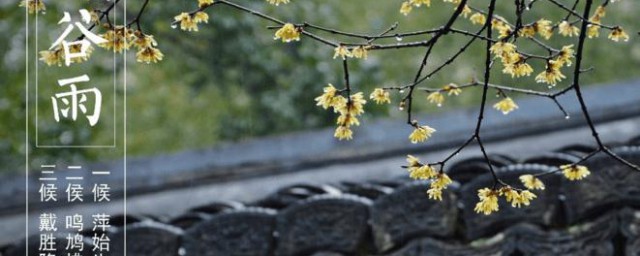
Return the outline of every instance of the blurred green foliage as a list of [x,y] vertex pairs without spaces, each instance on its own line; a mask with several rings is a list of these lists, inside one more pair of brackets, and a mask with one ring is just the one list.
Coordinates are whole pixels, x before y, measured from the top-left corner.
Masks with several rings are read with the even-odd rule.
[[[285,44],[273,40],[274,31],[265,28],[272,24],[224,6],[209,9],[210,23],[200,26],[200,32],[184,32],[169,26],[175,14],[193,9],[197,1],[152,1],[142,19],[143,30],[155,36],[166,58],[160,63],[149,65],[136,62],[132,52],[127,55],[128,153],[133,156],[150,155],[211,146],[222,141],[232,141],[305,129],[333,125],[335,115],[316,106],[313,100],[327,83],[342,87],[341,61],[332,59],[333,49],[303,37],[300,42]],[[398,22],[397,33],[440,26],[453,11],[452,5],[434,1],[431,9],[417,8],[407,18],[399,13],[400,1],[355,1],[333,0],[312,1],[292,0],[291,4],[274,7],[263,1],[237,1],[286,21],[300,23],[305,21],[346,31],[375,34]],[[0,171],[16,171],[24,161],[25,69],[25,13],[14,2],[2,2],[0,6],[0,31],[5,37],[0,43],[2,85],[0,89]],[[635,69],[640,63],[640,46],[636,40],[638,4],[631,1],[622,1],[609,7],[604,23],[622,25],[632,36],[630,43],[614,43],[606,39],[606,30],[600,37],[587,43],[585,66],[595,66],[595,71],[585,75],[585,83],[604,83],[639,76]],[[424,48],[370,52],[369,60],[350,60],[352,83],[356,91],[362,91],[367,95],[376,87],[401,85],[411,82],[423,54]],[[452,64],[426,82],[425,86],[438,87],[451,82],[462,84],[481,73],[484,46],[479,42]],[[111,128],[95,131],[65,123],[49,122],[41,125],[41,134],[72,143],[110,143],[113,137]],[[46,48],[62,31],[56,23],[64,11],[72,11],[95,4],[82,1],[46,1],[48,10],[39,19],[40,50]],[[92,83],[108,85],[113,82],[113,60],[108,52],[96,48],[96,53],[82,69],[91,75]],[[58,158],[96,161],[120,157],[116,152],[58,150],[54,153],[36,154],[32,158],[43,162]],[[427,67],[434,67],[443,62],[465,43],[467,37],[451,34],[440,41]],[[525,17],[526,23],[544,17],[556,22],[563,17],[563,12],[541,0]],[[40,84],[69,76],[70,70],[47,66],[33,58],[34,52],[32,48],[29,59],[32,73],[35,64],[42,71]],[[546,86],[535,84],[533,76],[515,80],[501,73],[498,67],[491,82],[547,90]],[[395,103],[389,106],[367,105],[368,119],[385,116],[400,117],[404,114],[397,110],[398,95],[394,95]],[[459,97],[447,101],[445,107],[466,106],[479,101],[478,91],[468,90]],[[501,2],[500,14],[508,19],[514,7],[511,2]],[[460,20],[454,26],[471,31],[478,29],[466,20]],[[134,16],[141,1],[128,1],[129,17]],[[571,43],[569,39],[556,36],[550,41],[557,47]],[[422,102],[416,107],[420,111],[438,111],[438,107]],[[122,96],[123,88],[121,71],[118,76],[116,95]],[[120,125],[105,117],[107,128]],[[51,106],[43,103],[37,108],[46,113]],[[35,117],[30,116],[28,124],[33,132]],[[113,115],[111,108],[104,108],[103,116]],[[543,67],[541,62],[532,65],[538,73]],[[391,38],[378,43],[394,43],[397,39]],[[123,105],[118,101],[116,113],[121,112]],[[40,100],[47,100],[50,95],[44,93]],[[471,1],[476,7],[484,1]],[[403,38],[404,42],[422,38]],[[123,66],[121,57],[115,64]],[[36,99],[30,92],[30,102]]]

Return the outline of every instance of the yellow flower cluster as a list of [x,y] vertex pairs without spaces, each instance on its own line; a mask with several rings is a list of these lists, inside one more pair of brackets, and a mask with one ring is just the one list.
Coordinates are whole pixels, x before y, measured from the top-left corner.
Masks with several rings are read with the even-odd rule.
[[591,16],[589,20],[590,23],[587,27],[587,34],[588,38],[592,38],[599,37],[599,33],[600,25],[602,18],[605,17],[606,13],[604,6],[599,6],[596,10],[593,16]]
[[560,168],[566,178],[572,181],[579,180],[581,180],[591,174],[587,167],[580,165],[561,165]]
[[390,96],[389,92],[384,90],[385,89],[377,88],[371,93],[369,98],[375,102],[376,104],[380,104],[391,103]]
[[431,0],[409,0],[402,3],[400,10],[401,13],[406,16],[407,15],[412,11],[413,7],[419,7],[423,5],[427,6],[425,7],[430,7],[431,3]]
[[[198,32],[198,23],[208,23],[209,17],[207,13],[202,11],[197,12],[192,14],[186,12],[182,12],[182,13],[174,17],[175,22],[179,22],[181,30],[189,31],[193,31]],[[206,4],[206,0],[203,4]]]
[[557,62],[561,62],[563,65],[570,66],[572,65],[572,60],[574,52],[573,47],[575,45],[566,45],[561,49],[556,60]]
[[289,0],[268,0],[266,1],[273,5],[278,6],[280,5],[278,4],[287,4],[291,1]]
[[410,178],[418,180],[425,180],[430,179],[436,176],[438,172],[434,168],[429,165],[422,164],[419,159],[411,155],[407,155],[406,161],[408,162],[407,170],[408,170]]
[[[563,36],[571,37],[580,35],[580,29],[574,24],[578,21],[570,22],[566,20],[561,21],[554,26],[552,22],[544,18],[530,24],[523,25],[518,32],[518,35],[529,38],[535,37],[536,33],[548,41],[553,35],[554,27],[558,27],[558,33]],[[593,15],[589,18],[589,22],[586,33],[589,38],[594,38],[599,36],[599,31],[601,27],[601,19],[606,16],[605,6],[599,6],[595,11]],[[499,38],[504,38],[511,34],[513,26],[507,23],[506,19],[498,16],[492,20],[492,27],[500,33]],[[629,36],[620,26],[612,28],[608,38],[616,42],[629,40]],[[480,12],[476,12],[468,18],[473,24],[484,25],[486,21],[486,16]],[[407,2],[406,10],[410,11],[411,6]],[[469,8],[468,13],[472,12]],[[464,16],[466,17],[466,10]]]
[[511,27],[508,23],[506,23],[504,18],[497,16],[499,18],[494,18],[492,21],[492,29],[498,30],[499,34],[499,38],[504,38],[510,35],[513,31]]
[[[108,29],[105,33],[100,35],[106,42],[98,45],[108,50],[112,50],[117,53],[121,53],[125,50],[129,50],[131,46],[135,46],[138,50],[136,56],[138,62],[155,63],[162,60],[164,56],[162,52],[157,47],[157,42],[152,35],[143,34],[139,29],[135,31],[124,26],[107,27],[110,25],[104,25]],[[51,50],[40,51],[40,60],[44,62],[49,66],[54,65],[60,66],[65,61],[65,52],[61,45]],[[85,51],[86,56],[71,58],[71,63],[80,63],[89,59],[94,49],[91,45]],[[81,44],[72,44],[69,50],[70,53],[81,53]]]
[[[65,52],[61,45],[58,45],[57,47],[51,50],[45,50],[39,52],[40,56],[40,60],[44,62],[49,66],[55,65],[60,66],[64,63],[65,59]],[[71,63],[80,63],[85,61],[89,59],[94,49],[90,44],[89,46],[85,51],[86,56],[82,57],[75,57],[71,58]],[[75,44],[68,47],[71,54],[80,53],[81,51],[81,44]]]
[[365,46],[363,45],[354,47],[350,50],[347,46],[339,45],[334,50],[334,54],[333,58],[341,57],[344,61],[347,57],[352,58],[367,59],[368,57],[368,51],[370,48],[370,46]]
[[553,34],[553,29],[552,22],[548,20],[544,19],[540,19],[532,24],[523,26],[518,33],[519,33],[519,35],[524,37],[531,38],[538,34],[547,40],[551,38]]
[[147,35],[138,30],[134,32],[135,39],[132,43],[137,47],[138,51],[136,55],[138,62],[144,62],[148,64],[152,62],[155,63],[162,60],[164,56],[162,52],[157,48],[157,42],[152,35]]
[[368,51],[370,48],[370,46],[364,46],[360,45],[362,46],[358,46],[352,49],[352,56],[355,58],[363,59],[367,59],[368,57]]
[[489,216],[492,212],[496,212],[499,210],[498,199],[498,195],[499,195],[498,191],[493,190],[488,188],[483,188],[478,191],[478,196],[480,201],[475,205],[474,211],[478,213],[482,213]]
[[26,7],[29,14],[33,14],[39,12],[43,12],[46,10],[46,6],[42,0],[21,0],[19,4],[20,7]]
[[451,83],[447,85],[445,85],[442,90],[448,93],[448,96],[452,96],[453,95],[458,96],[462,93],[462,89],[460,89],[455,83]]
[[546,66],[545,70],[536,76],[536,82],[541,83],[546,83],[554,87],[559,81],[567,77],[561,73],[560,69],[561,69],[564,63],[560,61],[556,60],[548,60]]
[[484,14],[480,13],[475,13],[469,18],[472,23],[473,24],[484,25],[486,22],[486,17]]
[[364,104],[366,104],[362,92],[357,93],[352,95],[347,99],[339,94],[339,91],[330,83],[324,90],[323,94],[315,98],[317,105],[323,107],[324,109],[333,108],[335,113],[339,113],[340,114],[337,120],[337,124],[338,126],[335,131],[334,136],[340,140],[351,140],[354,135],[350,127],[354,125],[357,126],[360,124],[357,117],[364,113]]
[[442,191],[449,185],[453,182],[448,175],[442,172],[437,172],[434,168],[427,164],[422,164],[419,159],[411,155],[408,155],[406,160],[408,163],[407,169],[408,169],[410,178],[418,180],[431,180],[430,187],[427,192],[429,199],[437,200],[442,202]]
[[491,46],[490,50],[496,57],[500,59],[504,67],[502,71],[506,74],[509,74],[513,77],[529,76],[533,72],[533,68],[528,64],[523,56],[517,52],[517,46],[511,43],[505,42],[500,41]]
[[105,33],[100,36],[108,41],[107,42],[99,45],[102,47],[109,50],[112,50],[117,53],[121,53],[124,50],[128,50],[130,47],[132,42],[136,41],[133,30],[130,29],[124,26],[114,26],[116,27],[109,28]]
[[443,103],[445,99],[443,94],[438,91],[437,91],[430,93],[427,97],[427,99],[430,103],[437,104],[438,107],[442,106],[442,102]]
[[[409,140],[414,144],[428,140],[436,130],[433,128],[427,125],[422,126],[418,126],[417,123],[414,127],[414,131],[409,135]],[[415,120],[414,123],[416,123]]]
[[532,175],[528,174],[524,175],[521,175],[519,178],[522,183],[527,189],[534,190],[544,190],[545,186],[543,182],[538,178]]
[[340,45],[334,49],[334,54],[333,58],[341,57],[343,60],[347,58],[347,57],[351,57],[353,56],[352,54],[346,46],[344,46]]
[[40,56],[40,60],[44,62],[49,66],[55,65],[60,66],[64,61],[64,52],[61,46],[56,48],[51,50],[47,50],[41,51],[39,52]]
[[569,21],[563,20],[565,21],[560,22],[558,26],[559,34],[570,37],[574,36],[578,36],[580,33],[580,29],[571,23],[567,22]]
[[200,8],[204,8],[213,4],[214,2],[214,0],[198,0],[198,7]]
[[458,96],[462,91],[456,84],[452,83],[451,83],[444,86],[440,89],[436,91],[431,92],[427,97],[427,99],[430,103],[435,104],[439,107],[441,107],[445,100],[445,96],[444,93],[446,93],[448,97],[449,96]]
[[[466,18],[467,18],[472,11],[470,7],[467,5],[465,5],[462,10],[461,15]],[[459,0],[443,0],[443,2],[448,3],[455,5],[455,8],[456,10],[461,3],[461,1]]]
[[536,198],[536,195],[531,192],[527,190],[518,191],[510,186],[505,186],[507,187],[502,187],[500,190],[500,195],[505,197],[506,201],[511,203],[512,207],[520,208],[522,204],[523,205],[527,206],[530,205],[531,200]]
[[290,23],[286,23],[286,24],[276,31],[274,39],[275,40],[281,39],[282,41],[287,43],[293,41],[299,41],[300,39],[300,30],[292,24]]
[[442,201],[442,190],[446,189],[446,187],[452,183],[452,181],[448,175],[442,172],[439,172],[434,178],[433,177],[430,185],[430,189],[427,190],[428,197],[431,199],[435,200]]
[[614,28],[613,29],[609,35],[608,38],[614,41],[618,42],[621,40],[625,41],[625,42],[629,40],[629,35],[619,26],[618,26]]
[[509,97],[505,97],[505,98],[493,105],[493,106],[496,110],[500,111],[505,115],[506,115],[515,110],[518,109],[518,105]]
[[512,207],[520,208],[523,205],[527,206],[530,205],[531,200],[535,199],[536,195],[531,192],[527,190],[519,191],[509,186],[505,186],[498,190],[495,190],[487,188],[483,188],[478,191],[479,202],[476,205],[474,209],[475,212],[484,214],[488,215],[499,210],[498,199],[499,196],[504,196],[506,201],[510,203]]
[[109,50],[112,49],[119,54],[124,50],[128,50],[131,46],[135,46],[137,49],[136,58],[138,62],[143,62],[148,64],[152,62],[156,63],[160,61],[164,58],[164,54],[157,48],[157,42],[152,35],[145,34],[139,30],[134,31],[124,26],[117,26],[110,29],[101,36],[108,41],[100,46]]
[[567,45],[562,48],[558,54],[557,58],[554,60],[548,60],[546,66],[545,70],[539,74],[535,78],[538,83],[546,83],[552,86],[554,86],[560,81],[566,77],[561,73],[560,69],[564,66],[571,66],[574,52],[573,45]]

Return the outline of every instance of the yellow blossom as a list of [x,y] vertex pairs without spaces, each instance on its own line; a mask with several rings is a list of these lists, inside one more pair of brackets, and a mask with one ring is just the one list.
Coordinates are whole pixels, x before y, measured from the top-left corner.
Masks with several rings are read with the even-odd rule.
[[580,29],[572,24],[565,20],[566,21],[563,21],[558,25],[559,33],[564,36],[570,36],[568,37],[577,36],[580,34]]
[[481,13],[475,13],[469,18],[472,23],[472,24],[476,24],[483,25],[486,23],[486,16]]
[[551,60],[547,62],[546,70],[542,72],[536,76],[536,81],[539,83],[546,83],[550,85],[555,85],[560,81],[565,78],[566,78],[560,71],[560,69],[564,63],[553,60]]
[[337,124],[341,126],[345,126],[349,127],[353,125],[358,126],[360,125],[359,121],[356,117],[349,114],[341,114],[338,118],[337,120]]
[[506,97],[497,103],[493,106],[496,110],[500,111],[505,115],[517,109],[518,109],[518,105],[509,97]]
[[119,53],[126,49],[129,50],[131,42],[135,41],[135,37],[133,32],[129,29],[123,26],[117,26],[113,28],[106,31],[101,37],[105,39],[107,42],[99,45],[102,47],[108,49],[112,49],[116,52]]
[[202,8],[213,4],[214,2],[214,0],[198,0],[198,4],[199,8]]
[[454,95],[457,96],[461,94],[462,93],[462,89],[459,88],[456,84],[452,83],[451,83],[447,85],[446,84],[443,88],[443,92],[444,91],[448,93],[448,96]]
[[536,32],[536,29],[535,24],[533,25],[523,26],[520,30],[518,34],[523,37],[531,38],[535,36]]
[[370,94],[370,99],[371,99],[378,104],[391,103],[389,92],[384,90],[385,89],[377,88]]
[[[65,52],[60,44],[57,47],[51,50],[45,50],[39,52],[40,56],[40,60],[44,62],[49,66],[55,65],[60,66],[65,62]],[[71,63],[80,63],[89,59],[91,54],[94,50],[93,46],[89,45],[85,52],[85,56],[72,57],[70,60]],[[79,44],[69,45],[69,52],[72,54],[76,54],[81,52],[82,46]]]
[[410,178],[418,180],[424,180],[432,178],[438,174],[436,172],[431,166],[427,165],[423,165],[421,166],[413,167],[409,167],[408,172],[409,170],[410,176],[409,174]]
[[556,60],[559,64],[560,65],[564,65],[565,63],[567,67],[572,65],[572,60],[574,52],[573,47],[575,45],[565,45],[567,46],[563,46]]
[[424,4],[425,5],[428,7],[431,5],[431,0],[409,0],[409,3],[417,7],[419,7]]
[[532,67],[526,63],[524,58],[519,54],[512,54],[507,58],[503,58],[503,63],[505,66],[502,72],[506,74],[511,74],[512,77],[529,76],[533,71]]
[[516,53],[516,48],[517,48],[514,44],[500,41],[501,42],[497,42],[491,46],[490,51],[495,55],[500,56],[511,55]]
[[430,93],[427,98],[427,100],[431,103],[438,104],[436,105],[441,106],[445,99],[443,94],[438,91],[436,91],[431,93]]
[[402,7],[401,5],[400,11],[402,14],[406,16],[407,15],[411,12],[412,8],[413,8],[410,2],[403,2]]
[[484,188],[479,190],[478,191],[478,196],[480,200],[475,206],[474,211],[478,213],[482,213],[489,216],[492,212],[496,212],[499,210],[498,199],[498,193],[495,191],[488,188]]
[[523,205],[528,206],[529,205],[531,200],[537,198],[537,196],[533,193],[527,190],[524,190],[520,192],[520,196],[517,201],[516,207],[520,207],[520,204],[525,204]]
[[507,187],[504,187],[499,190],[499,194],[502,196],[504,196],[507,202],[511,202],[513,207],[515,207],[514,202],[517,201],[520,196],[517,190],[514,189],[509,186],[505,186]]
[[410,134],[409,139],[412,143],[416,143],[423,142],[429,139],[431,136],[436,130],[426,125],[422,126],[416,126],[413,132]]
[[588,38],[595,38],[599,37],[599,31],[600,27],[599,25],[595,25],[591,24],[587,26],[587,34]]
[[22,0],[18,6],[27,8],[29,14],[32,14],[38,12],[43,12],[46,10],[46,6],[44,4],[43,0]]
[[140,50],[149,47],[153,47],[157,46],[157,42],[153,37],[152,35],[147,35],[142,33],[142,32],[138,30],[134,32],[134,34],[135,38],[132,43]]
[[606,16],[606,12],[605,7],[601,5],[597,7],[595,13],[594,11],[594,16],[596,16],[600,18],[604,17]]
[[448,185],[452,183],[452,181],[447,174],[443,173],[436,173],[433,169],[431,178],[434,179],[431,181],[430,188],[427,192],[427,195],[428,193],[430,199],[432,199],[440,201],[442,200],[442,191],[444,188],[445,190]]
[[351,140],[353,135],[353,134],[352,130],[348,127],[344,126],[338,126],[335,131],[334,136],[340,140]]
[[338,91],[332,84],[328,84],[328,86],[323,89],[324,93],[320,96],[315,98],[316,103],[317,101],[317,106],[320,106],[324,108],[324,109],[328,109],[330,107],[335,107],[336,105],[336,94]]
[[591,174],[587,167],[580,165],[561,165],[560,168],[566,178],[572,181],[579,180],[581,180]]
[[465,18],[466,18],[473,12],[471,8],[467,5],[465,5],[462,10],[461,15]]
[[149,46],[149,47],[144,48],[137,52],[136,56],[138,62],[144,62],[148,64],[152,62],[155,63],[162,60],[164,56],[162,52],[158,49],[154,47]]
[[203,23],[208,23],[209,17],[207,13],[206,12],[198,11],[200,12],[196,12],[193,17],[193,21],[196,23],[200,23],[205,22]]
[[[85,61],[89,59],[94,49],[90,44],[84,52],[85,56],[80,57],[75,57],[71,58],[71,62],[74,63],[80,63]],[[78,54],[82,52],[82,46],[79,44],[74,44],[76,45],[71,45],[69,48],[69,52],[72,54]],[[63,50],[63,52],[63,59],[65,58],[64,56],[65,54]]]
[[548,20],[543,19],[539,19],[541,20],[536,21],[535,25],[537,31],[540,35],[541,36],[547,40],[548,40],[552,37],[553,33],[553,29],[552,22]]
[[98,26],[100,23],[100,14],[101,16],[102,12],[97,10],[92,10],[90,13],[90,21],[97,24]]
[[503,27],[498,28],[499,36],[499,38],[503,38],[507,37],[512,33],[512,29],[511,28],[507,26],[503,26]]
[[407,160],[408,166],[409,167],[418,167],[422,165],[420,162],[420,160],[416,157],[412,155],[407,155],[406,162]]
[[616,42],[619,42],[619,40],[628,41],[629,39],[629,35],[622,29],[623,28],[618,26],[618,27],[613,28],[613,29],[609,35],[608,38]]
[[516,207],[518,208],[522,205],[528,206],[530,204],[530,200],[536,198],[536,195],[527,190],[524,190],[520,192],[508,186],[501,189],[500,190],[500,195],[501,195],[505,196],[506,200],[506,201],[511,203],[512,207]]
[[588,28],[592,29],[591,34],[596,35],[594,36],[590,36],[590,38],[595,37],[597,37],[598,33],[599,25],[601,21],[601,20],[606,14],[604,6],[599,6],[594,13],[594,14],[589,20],[590,23],[593,23],[588,25]]
[[527,189],[535,190],[536,189],[540,190],[544,190],[545,186],[543,182],[538,178],[532,175],[528,174],[524,175],[521,175],[519,178],[520,180]]
[[433,200],[442,201],[442,191],[441,189],[431,188],[427,190],[428,198]]
[[347,47],[340,45],[341,46],[337,46],[334,50],[334,54],[333,58],[341,57],[343,60],[347,58],[345,57],[350,57],[354,56],[352,54]]
[[492,22],[492,28],[497,30],[499,33],[499,38],[504,38],[508,36],[512,31],[510,26],[506,23],[499,19],[493,19]]
[[298,41],[300,40],[300,32],[294,25],[290,23],[286,23],[283,27],[276,31],[274,39],[276,40],[281,38],[282,42],[288,42],[286,43],[293,41],[293,40]]
[[336,107],[336,110],[343,115],[349,114],[350,115],[356,116],[360,115],[365,112],[364,111],[364,105],[366,104],[366,100],[364,100],[364,97],[362,92],[358,92],[350,96],[350,100],[345,104],[339,107]]
[[287,4],[291,1],[287,0],[266,0],[271,4],[277,6],[279,6],[279,4]]
[[363,59],[367,59],[369,46],[357,46],[359,47],[355,47],[351,52],[353,57]]
[[56,65],[61,66],[61,65],[64,60],[64,54],[61,48],[56,49],[40,51],[39,53],[41,57],[40,60],[44,62],[49,66]]
[[334,97],[333,97],[331,101],[331,107],[335,108],[334,109],[334,113],[342,112],[341,111],[342,109],[346,107],[348,100],[344,97],[342,95],[338,95]]
[[435,175],[434,179],[431,184],[431,188],[440,189],[444,189],[449,185],[453,182],[452,181],[448,175],[444,173],[439,173]]
[[189,31],[198,31],[198,27],[192,16],[189,13],[183,12],[182,13],[174,17],[175,21],[180,23],[180,27],[182,30]]

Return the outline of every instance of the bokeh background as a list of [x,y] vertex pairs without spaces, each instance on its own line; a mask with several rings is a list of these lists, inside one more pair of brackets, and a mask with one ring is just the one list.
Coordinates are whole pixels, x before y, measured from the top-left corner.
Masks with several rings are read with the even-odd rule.
[[[170,23],[179,12],[194,9],[197,1],[152,1],[142,19],[143,30],[154,35],[166,58],[157,64],[136,63],[134,52],[129,52],[124,61],[121,57],[116,64],[127,61],[128,95],[128,156],[146,156],[215,146],[220,144],[314,128],[334,125],[334,114],[316,107],[313,100],[327,83],[342,85],[341,61],[332,59],[333,49],[304,38],[299,42],[284,44],[273,40],[274,31],[265,28],[272,24],[224,6],[209,9],[210,22],[200,26],[200,32],[187,32],[171,28]],[[328,0],[318,1],[293,0],[291,4],[276,7],[259,0],[240,0],[238,2],[284,20],[300,23],[305,21],[346,31],[376,34],[398,21],[398,33],[439,26],[453,11],[451,5],[434,0],[431,9],[419,8],[406,17],[398,12],[402,1],[370,1],[364,6],[361,1]],[[0,6],[0,57],[0,172],[6,173],[23,171],[24,154],[25,78],[24,11],[18,7],[18,1],[1,1]],[[606,24],[620,24],[630,33],[632,40],[627,43],[614,43],[606,38],[606,31],[601,31],[601,37],[587,43],[585,67],[594,66],[595,70],[583,76],[586,84],[596,84],[631,79],[640,75],[635,68],[640,64],[640,45],[637,41],[639,3],[629,0],[623,0],[607,8]],[[350,61],[353,87],[367,95],[376,87],[400,85],[411,82],[423,53],[423,48],[371,52],[368,59]],[[438,87],[451,82],[464,83],[481,72],[483,45],[479,44],[469,49],[457,62],[429,80],[425,86]],[[62,31],[56,24],[64,11],[99,7],[98,1],[45,1],[48,11],[40,16],[40,42],[52,42]],[[110,129],[93,131],[63,123],[59,124],[52,122],[41,132],[58,136],[62,130],[69,132],[57,139],[65,143],[109,143],[113,135]],[[93,83],[109,83],[113,81],[113,56],[105,50],[98,48],[89,62],[81,67],[90,72]],[[35,162],[59,158],[93,161],[104,161],[122,156],[101,151],[49,151],[45,154],[32,155]],[[418,103],[417,111],[432,112],[470,106],[480,100],[477,91],[469,90],[439,108],[424,101]],[[432,58],[433,65],[444,61],[466,41],[464,36],[449,36],[441,40]],[[394,95],[395,103],[387,106],[367,105],[364,126],[371,119],[404,116],[397,108],[398,95]],[[541,2],[524,16],[531,21],[544,17],[555,22],[563,17],[562,12],[545,2]],[[494,83],[546,90],[546,85],[535,84],[533,77],[512,79],[497,68]],[[41,81],[53,81],[69,73],[65,68],[49,67],[32,57],[30,61],[42,70]],[[511,2],[501,2],[500,14],[508,19],[514,7]],[[570,43],[576,38],[562,38],[556,34],[552,44],[557,47]],[[142,1],[127,1],[129,16],[135,15]],[[455,26],[469,31],[477,29],[467,20],[460,20]],[[398,39],[392,38],[378,43],[395,43]],[[544,67],[535,62],[534,69],[538,72]],[[122,83],[118,83],[117,94],[123,93]],[[42,112],[51,106],[41,103]],[[417,38],[402,38],[404,42]],[[35,124],[30,118],[29,124],[32,128]],[[44,94],[40,100],[49,100]],[[334,139],[327,133],[327,140]]]

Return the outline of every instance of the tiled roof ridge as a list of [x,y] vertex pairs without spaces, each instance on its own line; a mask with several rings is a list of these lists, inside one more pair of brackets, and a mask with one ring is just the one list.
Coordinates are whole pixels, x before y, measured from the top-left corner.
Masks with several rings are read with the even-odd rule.
[[[126,230],[128,235],[128,255],[423,255],[428,251],[438,255],[481,255],[499,252],[505,255],[519,253],[530,255],[546,252],[559,255],[610,255],[640,250],[640,210],[640,174],[631,171],[604,155],[594,157],[583,163],[591,169],[592,175],[580,182],[567,181],[561,174],[544,176],[547,190],[535,192],[538,196],[529,207],[516,209],[502,202],[499,211],[489,216],[479,215],[472,210],[477,198],[475,191],[491,182],[489,173],[481,171],[472,157],[454,165],[448,172],[457,183],[445,191],[442,203],[429,200],[425,194],[428,181],[412,181],[405,177],[386,181],[348,182],[332,185],[316,185],[302,184],[285,187],[253,203],[218,202],[195,208],[174,219],[130,216]],[[518,176],[525,173],[536,173],[548,171],[589,151],[589,146],[575,145],[528,159],[518,160],[505,156],[494,162],[502,179],[512,184],[518,184]],[[613,148],[618,154],[635,163],[640,163],[640,136]],[[115,256],[123,254],[118,238],[124,230],[121,221],[113,229]],[[21,255],[23,246],[18,243],[3,248],[5,255]]]

